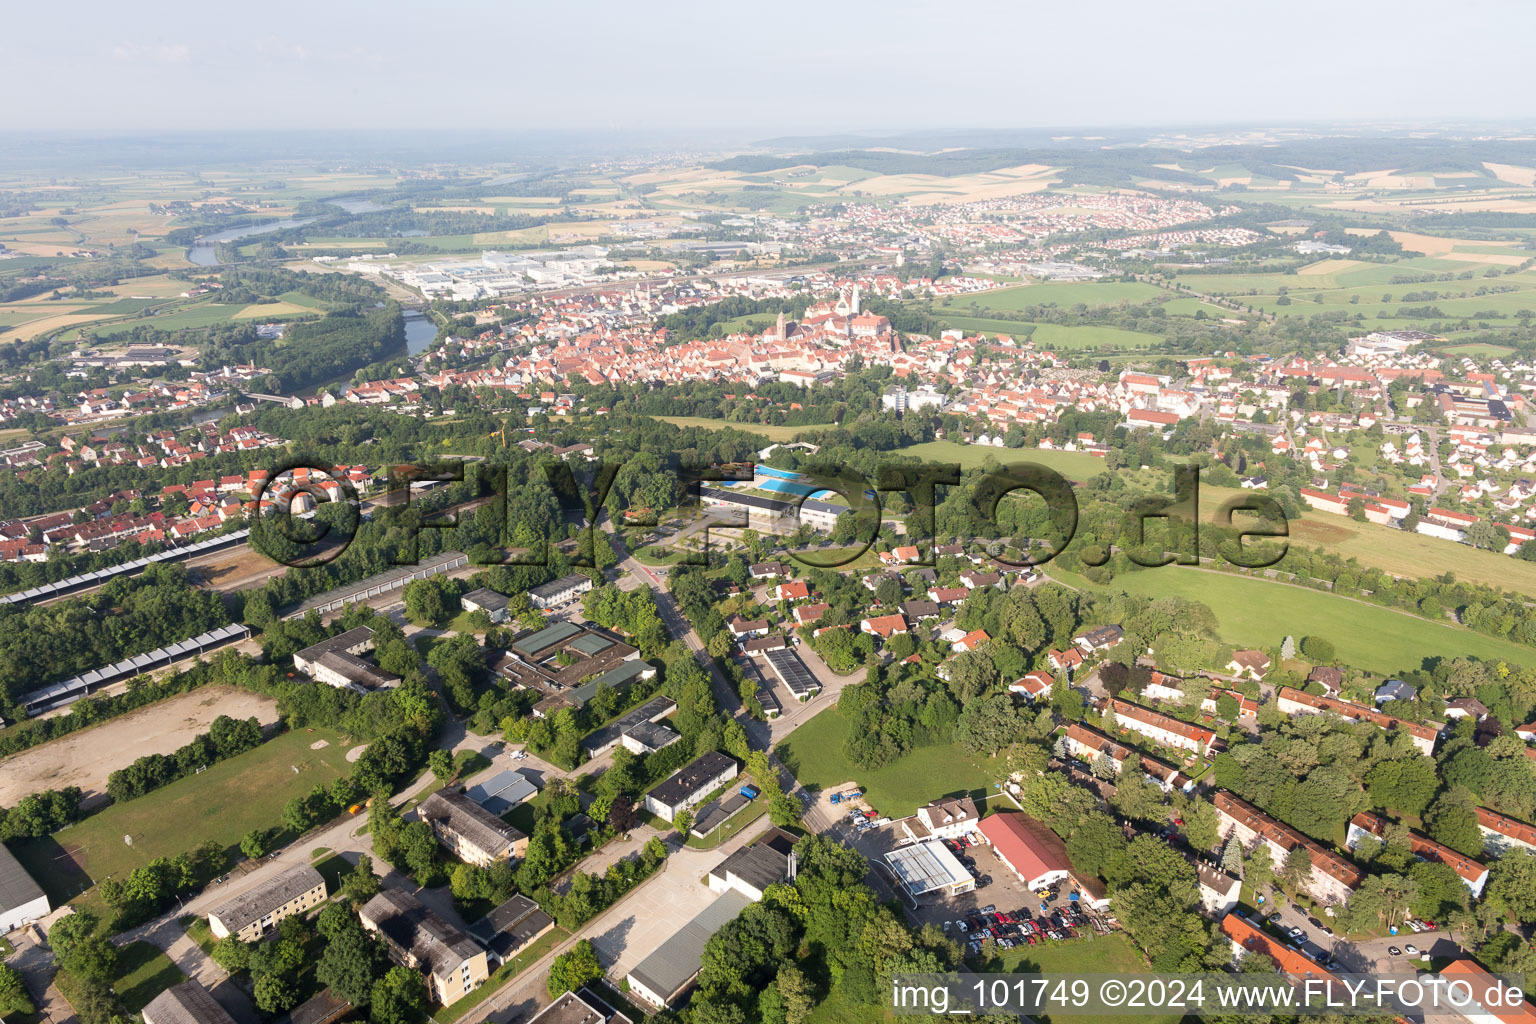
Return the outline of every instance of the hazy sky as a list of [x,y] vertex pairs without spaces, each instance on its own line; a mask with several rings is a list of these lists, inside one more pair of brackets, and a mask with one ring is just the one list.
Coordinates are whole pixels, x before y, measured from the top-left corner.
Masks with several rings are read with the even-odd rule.
[[1467,8],[1408,0],[1192,3],[1109,0],[1086,3],[783,0],[768,3],[606,2],[564,3],[277,0],[241,3],[86,0],[85,4],[9,4],[0,33],[0,56],[10,101],[0,105],[0,128],[35,130],[294,128],[596,129],[722,132],[737,138],[848,130],[1369,120],[1536,120],[1529,50],[1536,33],[1536,5],[1495,0]]

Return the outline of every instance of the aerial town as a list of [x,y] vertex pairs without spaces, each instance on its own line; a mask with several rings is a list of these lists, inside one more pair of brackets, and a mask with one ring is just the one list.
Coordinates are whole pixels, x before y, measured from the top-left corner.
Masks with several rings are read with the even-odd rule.
[[[666,133],[638,53],[705,115],[766,92],[740,70],[777,64],[789,104],[824,70],[844,93],[890,101],[770,25],[709,77],[683,78],[688,56],[719,62],[703,27],[591,28],[634,80],[598,98],[550,53],[527,54],[524,83],[484,82],[509,108],[469,124],[432,77],[370,63],[344,44],[405,56],[377,25],[315,24],[313,45],[231,44],[227,14],[203,12],[155,43],[82,29],[164,111],[177,75],[242,64],[265,80],[209,83],[229,124],[181,132],[126,107],[97,67],[60,89],[57,123],[13,112],[0,160],[0,707],[0,1017],[8,1024],[887,1024],[908,1013],[1002,1021],[1108,1016],[1111,982],[1266,989],[1241,1012],[1154,1000],[1129,1019],[1295,1021],[1325,1010],[1371,1022],[1536,1022],[1523,981],[1536,967],[1536,154],[1527,111],[1476,125],[1425,120],[1399,95],[1392,122],[1342,124],[1311,85],[1285,118],[1241,114],[1244,96],[1181,96],[1185,127],[1144,106],[1145,80],[1111,67],[1080,122],[1141,127],[963,131],[956,108],[1001,116],[992,40],[967,40],[983,90],[913,98],[908,130],[854,132],[860,113],[798,103],[804,128]],[[545,131],[528,98],[586,113],[590,133]],[[906,29],[860,23],[868,54],[901,59]],[[1070,1007],[1025,987],[1065,979],[1094,989]],[[1404,53],[1439,53],[1419,23],[1387,30]],[[268,97],[305,130],[268,131]],[[528,13],[550,40],[571,37],[564,23]],[[623,116],[650,134],[635,139],[602,125]],[[1409,990],[1466,994],[1427,1008]]]

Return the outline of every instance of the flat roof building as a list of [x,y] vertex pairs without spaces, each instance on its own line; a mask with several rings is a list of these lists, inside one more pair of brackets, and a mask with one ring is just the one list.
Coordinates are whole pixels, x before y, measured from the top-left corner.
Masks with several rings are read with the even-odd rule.
[[399,686],[400,676],[387,672],[361,657],[374,649],[374,634],[372,628],[361,626],[344,632],[296,652],[293,657],[296,670],[329,685],[365,693],[378,689]]
[[936,892],[952,897],[975,889],[975,879],[947,846],[935,839],[901,847],[885,854],[886,864],[914,903],[923,897]]
[[461,606],[466,612],[485,611],[493,623],[505,622],[508,618],[509,600],[506,596],[486,588],[479,588],[462,595]]
[[718,893],[734,890],[754,901],[760,901],[769,886],[794,879],[797,867],[794,850],[798,838],[782,829],[775,827],[750,844],[739,849],[724,859],[709,872],[707,879],[710,889]]
[[593,589],[593,581],[590,577],[580,574],[571,574],[530,589],[528,595],[530,603],[539,610],[547,610],[567,604]]
[[538,787],[525,775],[516,769],[508,769],[468,789],[465,795],[493,815],[499,817],[538,793]]
[[740,767],[735,760],[716,751],[708,751],[645,793],[643,803],[647,811],[669,822],[673,821],[676,814],[704,802],[710,793],[736,777]]
[[545,717],[564,707],[582,708],[602,687],[620,691],[639,679],[654,677],[656,668],[639,659],[639,651],[609,632],[589,623],[558,622],[541,629],[528,631],[516,637],[492,668],[516,688],[535,690],[544,696],[534,707],[535,717]]
[[580,993],[566,992],[529,1020],[526,1024],[635,1024],[628,1016],[610,1006],[584,987]]
[[657,1008],[670,1007],[692,987],[701,969],[703,952],[710,938],[753,902],[741,892],[732,889],[725,892],[688,922],[674,935],[632,969],[628,975],[629,991]]
[[469,928],[469,934],[486,949],[488,954],[498,965],[514,958],[523,950],[554,927],[554,920],[530,898],[521,894],[515,894]]

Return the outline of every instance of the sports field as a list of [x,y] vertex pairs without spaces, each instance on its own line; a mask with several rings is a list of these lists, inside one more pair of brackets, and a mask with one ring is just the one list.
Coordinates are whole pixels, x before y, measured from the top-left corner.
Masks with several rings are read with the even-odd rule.
[[1007,772],[1004,762],[977,758],[950,744],[917,748],[892,764],[872,771],[855,767],[842,754],[850,726],[834,706],[829,708],[802,725],[776,748],[779,757],[803,785],[823,789],[855,780],[865,791],[867,802],[881,814],[895,819],[916,813],[916,809],[939,797],[967,793],[978,798],[986,796],[995,782]]
[[1080,452],[1049,451],[1032,448],[1011,449],[942,440],[913,445],[896,450],[899,454],[914,456],[930,462],[957,463],[964,469],[980,468],[988,456],[996,458],[1001,464],[1032,463],[1048,467],[1072,480],[1083,481],[1104,472],[1106,468],[1105,460]]
[[278,827],[285,802],[346,773],[348,745],[340,734],[324,729],[305,729],[281,735],[252,750],[138,798],[112,806],[47,838],[22,845],[13,851],[56,904],[108,875],[121,877],[159,857],[172,857],[210,839],[228,848],[237,846],[241,837],[255,827]]
[[1536,664],[1536,650],[1450,624],[1436,624],[1421,617],[1320,591],[1242,576],[1178,566],[1169,566],[1116,576],[1106,589],[1157,597],[1176,595],[1208,605],[1217,617],[1222,641],[1238,646],[1277,646],[1285,636],[1317,635],[1332,641],[1341,661],[1354,667],[1384,674],[1420,668],[1424,658],[1469,656],[1528,665]]
[[793,440],[801,432],[811,428],[803,426],[768,425],[727,421],[723,419],[691,416],[655,416],[654,418],[682,428],[697,427],[714,430],[729,428],[758,434],[776,442],[785,442]]

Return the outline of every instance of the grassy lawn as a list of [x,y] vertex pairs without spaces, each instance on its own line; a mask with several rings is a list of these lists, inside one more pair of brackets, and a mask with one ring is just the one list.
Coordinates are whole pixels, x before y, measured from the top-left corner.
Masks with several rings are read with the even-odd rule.
[[333,893],[339,890],[342,877],[351,870],[351,865],[341,854],[329,854],[312,861],[312,866],[320,873],[327,883],[327,891]]
[[165,990],[186,980],[186,978],[164,952],[148,942],[139,941],[120,948],[118,960],[119,975],[113,986],[129,1013],[136,1013]]
[[685,554],[680,549],[658,545],[648,545],[632,551],[632,556],[645,565],[656,567],[669,566],[679,561]]
[[476,990],[448,1007],[442,1007],[430,1018],[437,1024],[452,1024],[473,1010],[508,982],[555,947],[570,937],[569,932],[557,926],[537,940],[522,953],[496,970],[485,983]]
[[186,926],[186,933],[206,954],[210,954],[217,940],[212,934],[206,917],[197,916],[192,918]]
[[805,723],[776,748],[779,756],[804,786],[823,789],[856,780],[865,791],[865,799],[882,815],[897,818],[908,816],[935,798],[964,793],[983,799],[1006,770],[1001,762],[973,757],[954,745],[919,747],[894,763],[874,770],[857,768],[846,759],[842,751],[850,727],[834,706]]
[[712,849],[716,848],[767,813],[769,802],[768,797],[764,793],[704,839],[690,835],[686,841],[686,845],[695,849]]
[[[898,1019],[890,1008],[883,1004],[872,1004],[855,1001],[846,997],[839,986],[834,986],[825,999],[807,1016],[805,1024],[885,1024]],[[881,993],[882,997],[889,999],[888,993]]]
[[486,630],[482,628],[478,628],[471,624],[470,620],[471,612],[461,611],[448,622],[445,628],[453,632],[474,635],[483,634]]
[[[979,958],[971,961],[978,971],[990,973],[1036,973],[1074,976],[1093,973],[1135,974],[1148,972],[1146,961],[1123,932],[1112,933],[1064,942],[1054,942],[1002,951],[996,955]],[[1139,1015],[1135,1018],[1155,1024],[1171,1023],[1182,1019],[1178,1013],[1159,1015]],[[1049,1016],[1041,1015],[1038,1020],[1051,1020]]]
[[739,423],[716,418],[689,416],[654,416],[654,418],[682,428],[695,427],[716,430],[730,428],[758,434],[776,442],[785,442],[794,440],[799,433],[809,428],[804,426],[770,425],[751,423]]
[[[120,877],[158,857],[172,857],[208,839],[235,849],[241,837],[255,827],[277,827],[283,806],[289,799],[347,773],[346,744],[339,733],[316,729],[285,733],[242,755],[215,764],[200,774],[185,778],[134,800],[112,806],[52,836],[20,846],[13,851],[57,905],[77,893],[83,885],[113,875]],[[316,751],[310,745],[323,739],[329,744]],[[124,835],[132,836],[132,846],[125,844]]]
[[1321,635],[1334,643],[1340,660],[1356,668],[1387,673],[1419,668],[1424,658],[1467,655],[1525,665],[1536,664],[1536,650],[1448,624],[1437,624],[1416,616],[1318,591],[1249,577],[1170,566],[1121,575],[1110,583],[1108,589],[1157,597],[1176,595],[1207,604],[1217,616],[1222,641],[1238,645],[1272,646],[1285,636]]
[[963,470],[981,467],[988,456],[995,457],[1000,464],[1021,463],[1034,463],[1054,470],[1071,480],[1084,481],[1106,471],[1105,459],[1079,452],[1050,451],[1031,448],[1010,449],[942,440],[913,445],[897,450],[899,454],[914,456],[929,462],[958,463]]

